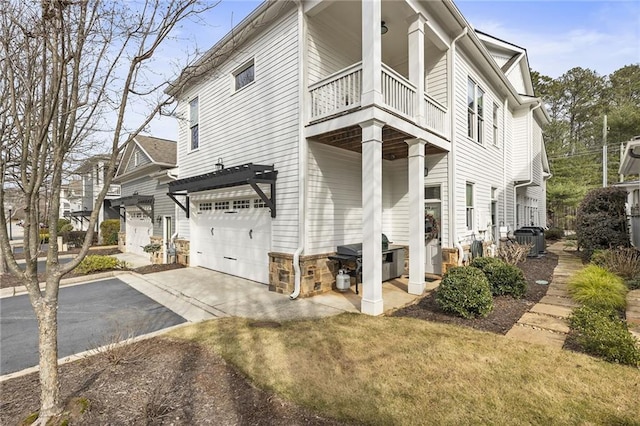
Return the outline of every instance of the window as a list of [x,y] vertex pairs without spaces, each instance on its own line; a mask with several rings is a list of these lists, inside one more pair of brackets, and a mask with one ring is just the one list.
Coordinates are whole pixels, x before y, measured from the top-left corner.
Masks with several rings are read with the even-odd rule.
[[136,167],[138,166],[140,161],[139,157],[139,153],[140,152],[136,151],[134,153],[133,163],[134,161],[134,167]]
[[498,131],[498,114],[499,108],[497,104],[493,104],[493,145],[496,146],[498,145],[499,136]]
[[243,209],[249,209],[251,205],[251,204],[250,200],[246,199],[242,200],[234,200],[233,203],[233,208],[234,210]]
[[474,184],[467,182],[466,185],[466,226],[468,230],[472,230],[474,227]]
[[425,200],[440,200],[441,198],[441,189],[440,185],[431,185],[429,186],[425,186],[424,192],[424,196]]
[[210,202],[200,202],[198,206],[198,210],[199,212],[206,211],[211,211],[212,209],[212,203]]
[[254,203],[253,207],[256,208],[266,208],[266,203],[261,199],[254,199]]
[[191,150],[195,150],[199,148],[199,100],[197,97],[190,101],[190,110],[189,114],[190,120],[190,146]]
[[234,73],[235,85],[235,90],[237,91],[241,89],[251,83],[255,80],[254,63],[253,59],[247,64],[246,64]]
[[229,201],[217,201],[219,202],[215,202],[214,207],[215,210],[228,210],[229,208]]
[[483,143],[484,135],[484,92],[473,80],[469,79],[468,82],[468,137],[481,144]]

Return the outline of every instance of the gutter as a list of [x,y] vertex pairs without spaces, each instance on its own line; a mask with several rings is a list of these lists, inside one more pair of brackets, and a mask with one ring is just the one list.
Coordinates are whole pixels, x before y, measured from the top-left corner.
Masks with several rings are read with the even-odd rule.
[[[514,185],[513,203],[514,207],[514,216],[517,216],[517,189],[523,187],[531,185],[533,182],[533,175],[531,161],[531,149],[528,149],[528,162],[530,173],[529,180],[519,184]],[[537,105],[530,109],[530,114],[528,117],[528,135],[532,137],[532,125],[533,115],[534,111],[542,106],[542,101],[538,99],[537,101]],[[517,227],[518,223],[515,223],[515,227]]]
[[294,281],[294,290],[289,296],[291,300],[295,300],[300,294],[301,290],[301,280],[300,257],[304,250],[306,242],[306,194],[307,188],[306,184],[308,145],[304,132],[304,126],[303,124],[306,120],[306,93],[305,82],[307,81],[306,70],[306,51],[305,46],[306,24],[303,1],[298,0],[298,69],[300,74],[299,79],[298,101],[299,103],[299,136],[298,159],[298,192],[299,196],[298,203],[298,246],[293,255]]
[[450,84],[448,96],[450,119],[450,138],[451,148],[448,157],[448,177],[449,197],[448,201],[449,239],[449,244],[454,244],[458,251],[458,266],[462,265],[462,261],[464,253],[456,232],[455,216],[456,216],[455,202],[456,182],[454,170],[456,165],[455,156],[455,98],[454,66],[456,47],[457,41],[468,34],[468,27],[465,25],[462,31],[451,43],[450,48],[450,59],[448,63],[447,77]]

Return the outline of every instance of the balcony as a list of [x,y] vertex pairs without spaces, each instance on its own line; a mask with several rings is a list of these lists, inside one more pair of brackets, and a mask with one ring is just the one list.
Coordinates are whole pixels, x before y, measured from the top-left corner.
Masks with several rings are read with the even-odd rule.
[[112,184],[110,185],[106,195],[107,198],[114,197],[120,197],[121,195],[121,186],[119,185]]
[[[401,75],[386,65],[382,64],[381,86],[383,102],[381,106],[404,119],[429,130],[442,137],[448,139],[449,135],[449,128],[447,118],[447,108],[435,100],[426,93],[423,94],[421,101],[425,103],[425,117],[419,121],[417,116],[418,108],[417,102],[420,98],[414,85]],[[310,122],[318,121],[359,109],[361,105],[362,83],[362,64],[359,62],[333,74],[309,87],[311,104],[310,109]]]

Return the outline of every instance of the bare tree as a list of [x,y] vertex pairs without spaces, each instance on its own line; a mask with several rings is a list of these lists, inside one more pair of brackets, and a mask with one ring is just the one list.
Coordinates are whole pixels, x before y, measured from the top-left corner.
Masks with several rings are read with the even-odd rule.
[[[212,1],[201,3],[197,0],[141,0],[130,2],[94,0],[43,0],[39,3],[7,0],[0,11],[0,165],[1,172],[0,206],[4,207],[6,187],[19,188],[25,203],[24,239],[26,270],[19,267],[10,248],[4,215],[0,215],[0,247],[5,255],[10,272],[21,278],[27,290],[39,326],[39,356],[41,395],[38,424],[43,424],[61,413],[63,405],[59,393],[57,334],[57,311],[60,278],[79,264],[88,252],[99,212],[115,170],[119,153],[151,120],[156,114],[172,102],[162,91],[169,84],[166,76],[160,79],[152,68],[154,56],[179,24],[214,6]],[[57,244],[50,244],[47,253],[45,287],[40,289],[37,273],[41,200],[45,183],[50,204],[47,213],[50,241],[57,241],[56,223],[59,217],[60,191],[66,162],[88,142],[104,141],[109,157],[106,178],[91,215],[86,238],[79,254],[69,263],[59,264]],[[148,109],[143,117],[129,129],[126,125],[131,106],[138,99],[143,99]]]

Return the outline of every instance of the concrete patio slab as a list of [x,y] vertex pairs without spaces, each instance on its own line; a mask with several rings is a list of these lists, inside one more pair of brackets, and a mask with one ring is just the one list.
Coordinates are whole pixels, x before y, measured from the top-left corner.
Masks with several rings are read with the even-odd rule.
[[569,333],[569,327],[565,320],[560,319],[546,315],[536,314],[538,313],[526,312],[521,318],[518,322],[519,324],[532,326],[549,330],[554,331],[560,333]]

